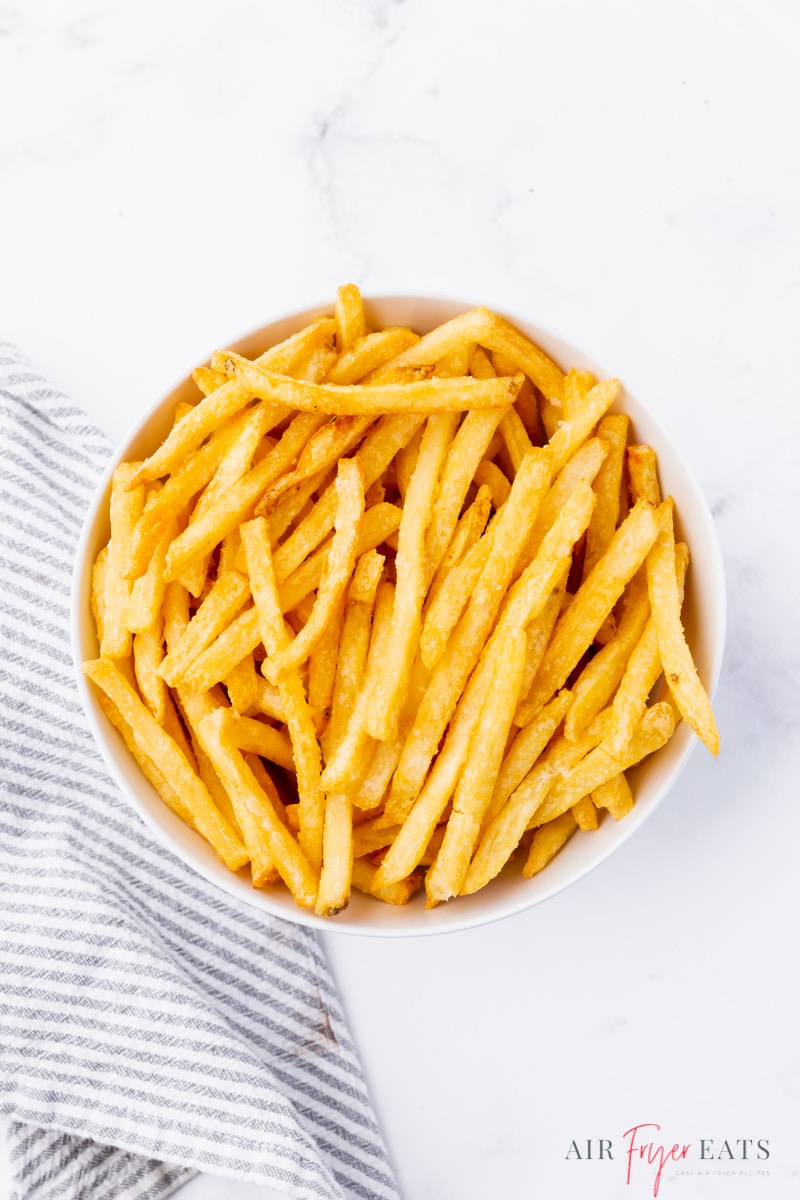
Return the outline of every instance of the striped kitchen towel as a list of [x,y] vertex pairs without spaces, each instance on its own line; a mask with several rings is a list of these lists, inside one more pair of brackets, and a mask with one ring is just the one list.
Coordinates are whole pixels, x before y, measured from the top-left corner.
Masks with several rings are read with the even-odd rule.
[[394,1199],[398,1196],[355,1052],[330,975],[313,932],[261,914],[218,891],[157,844],[109,779],[82,714],[70,657],[69,598],[71,569],[84,512],[110,452],[105,439],[67,399],[44,382],[14,348],[0,343],[0,976],[0,1114],[9,1124],[17,1200],[84,1197],[100,1200],[166,1197],[198,1170],[260,1183],[290,1197]]

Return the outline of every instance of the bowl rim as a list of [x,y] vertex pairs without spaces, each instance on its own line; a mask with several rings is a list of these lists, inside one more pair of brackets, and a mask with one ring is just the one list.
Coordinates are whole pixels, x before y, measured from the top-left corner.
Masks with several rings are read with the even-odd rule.
[[[367,897],[356,898],[369,912],[390,909],[399,919],[375,922],[343,913],[331,920],[282,899],[277,904],[269,889],[254,889],[220,863],[204,842],[205,853],[196,854],[170,834],[168,826],[173,823],[201,842],[160,799],[149,807],[123,771],[115,749],[132,760],[119,735],[102,712],[81,666],[86,657],[85,636],[91,569],[90,551],[97,538],[113,470],[130,456],[130,447],[159,414],[167,413],[177,393],[191,385],[191,370],[136,418],[109,458],[85,515],[75,554],[70,600],[71,649],[80,697],[94,740],[116,785],[161,843],[192,870],[223,891],[279,919],[327,933],[380,937],[420,937],[468,930],[514,916],[549,899],[588,876],[626,842],[651,815],[677,783],[698,740],[682,721],[672,740],[677,746],[671,768],[653,796],[613,827],[615,834],[581,870],[554,873],[549,884],[546,872],[518,886],[501,898],[482,891],[471,897],[458,897],[458,902],[427,910],[415,903],[398,910]],[[692,529],[702,526],[705,555],[712,557],[702,568],[715,587],[698,607],[713,613],[710,655],[705,674],[709,695],[713,698],[720,675],[725,643],[727,608],[723,558],[711,510],[692,471],[658,416],[623,387],[621,412],[632,402],[637,420],[644,416],[651,429],[660,464],[666,451],[692,496]],[[483,300],[482,304],[507,319],[559,361],[590,370],[599,380],[610,376],[603,366],[556,331]],[[474,302],[417,292],[363,297],[366,311],[388,308],[394,310],[447,309],[451,316],[477,306]],[[257,340],[268,346],[288,333],[270,334],[278,326],[298,328],[332,309],[331,301],[272,317],[242,335],[221,344],[234,348]],[[157,795],[135,765],[135,771],[145,791]],[[422,329],[424,318],[415,323]]]

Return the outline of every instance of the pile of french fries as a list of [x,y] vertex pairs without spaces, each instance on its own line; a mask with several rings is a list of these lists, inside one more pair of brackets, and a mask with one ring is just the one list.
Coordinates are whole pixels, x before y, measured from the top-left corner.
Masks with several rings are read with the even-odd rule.
[[[106,713],[162,799],[208,842],[231,871],[249,870],[254,887],[285,884],[298,904],[327,917],[345,908],[353,887],[389,903],[404,904],[424,881],[428,906],[483,888],[515,857],[527,878],[540,871],[577,830],[594,830],[605,813],[619,821],[635,803],[624,771],[663,746],[682,717],[716,755],[719,741],[714,717],[684,637],[680,616],[689,549],[673,539],[673,502],[661,498],[653,448],[629,444],[629,419],[611,410],[619,383],[561,369],[511,325],[483,307],[465,313],[421,337],[408,328],[369,329],[358,289],[340,287],[334,311],[251,361],[223,350],[194,373],[200,401],[179,407],[170,434],[146,461],[120,464],[111,481],[110,539],[93,565],[92,600],[101,656],[83,665]],[[663,699],[650,701],[661,675]]]

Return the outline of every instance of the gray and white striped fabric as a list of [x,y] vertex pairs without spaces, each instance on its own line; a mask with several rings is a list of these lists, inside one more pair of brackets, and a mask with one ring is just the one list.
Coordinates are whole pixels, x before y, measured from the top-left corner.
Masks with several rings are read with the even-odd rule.
[[82,714],[70,658],[68,601],[72,563],[84,512],[110,451],[105,439],[67,399],[44,382],[13,347],[0,343],[0,1115],[9,1122],[16,1200],[164,1198],[199,1170],[260,1183],[293,1197],[390,1199],[398,1196],[353,1045],[327,967],[312,932],[261,915],[219,892],[159,846],[109,780]]

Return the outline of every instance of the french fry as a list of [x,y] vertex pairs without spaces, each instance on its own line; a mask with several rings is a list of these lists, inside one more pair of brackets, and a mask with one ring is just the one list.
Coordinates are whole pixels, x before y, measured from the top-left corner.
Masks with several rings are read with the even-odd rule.
[[523,871],[525,878],[530,878],[541,871],[553,858],[579,827],[572,813],[567,812],[535,830],[528,858]]
[[408,903],[414,893],[421,886],[422,878],[421,873],[415,873],[396,883],[382,887],[376,886],[375,881],[377,870],[374,865],[362,859],[357,859],[353,861],[352,876],[353,887],[391,905],[402,905]]
[[618,524],[622,475],[629,424],[629,418],[623,414],[606,414],[598,424],[596,436],[607,444],[608,452],[596,476],[594,485],[597,496],[597,502],[586,535],[586,544],[583,567],[583,578],[587,577],[608,547]]
[[[299,674],[295,670],[277,684],[291,741],[297,776],[300,810],[300,845],[315,872],[320,869],[322,858],[324,796],[320,782],[321,758],[312,719]],[[288,643],[279,603],[265,518],[256,518],[241,527],[242,542],[245,550],[260,636],[268,655],[274,656]]]
[[464,894],[471,894],[484,886],[501,871],[519,843],[529,823],[539,811],[553,784],[598,745],[608,725],[608,718],[596,720],[577,742],[571,743],[562,737],[555,740],[510,795],[508,801],[485,830],[471,864],[462,890]]
[[450,444],[437,488],[425,541],[426,579],[430,580],[439,566],[451,540],[468,490],[494,433],[503,417],[503,409],[467,413]]
[[255,754],[285,769],[294,771],[294,762],[290,738],[283,732],[259,719],[238,715],[231,727],[233,741],[240,750]]
[[155,628],[133,635],[133,658],[136,681],[140,694],[156,720],[161,724],[164,720],[166,705],[166,685],[158,672],[163,658],[163,641],[159,629]]
[[105,625],[106,597],[106,590],[109,566],[109,546],[105,545],[99,552],[93,564],[90,605],[97,632],[98,642],[102,643]]
[[277,405],[284,405],[302,412],[321,412],[333,415],[378,415],[392,412],[423,413],[501,408],[513,402],[521,382],[521,377],[503,378],[480,381],[468,376],[458,379],[433,377],[429,379],[410,382],[367,383],[362,385],[306,384],[269,370],[231,352],[226,359],[226,366],[247,393]]
[[[650,616],[635,646],[628,648],[624,670],[611,707],[612,714],[611,727],[604,743],[607,753],[613,758],[622,758],[629,741],[644,715],[648,698],[662,671],[657,632],[654,618]],[[688,548],[681,542],[675,548],[675,565],[679,601],[682,605],[684,580],[688,564]]]
[[610,758],[602,743],[579,763],[558,783],[554,786],[541,806],[535,813],[536,824],[551,820],[624,770],[636,764],[643,758],[661,748],[672,734],[676,721],[675,710],[669,702],[661,702],[649,708],[628,745],[622,761]]
[[[243,408],[250,398],[248,392],[239,386],[235,380],[230,380],[224,386],[216,389],[195,407],[174,428],[160,448],[142,464],[134,483],[155,479],[172,472],[178,464],[223,422]],[[255,360],[258,364],[283,372],[291,372],[294,365],[313,348],[331,342],[335,334],[335,321],[330,318],[322,318],[277,346],[270,349]],[[275,406],[275,425],[289,413],[286,407]]]
[[416,465],[408,489],[398,534],[398,549],[395,563],[396,579],[392,625],[384,668],[373,684],[366,719],[367,732],[377,740],[390,740],[397,734],[400,708],[420,634],[422,609],[427,581],[425,577],[425,536],[432,500],[443,460],[454,434],[457,414],[442,413],[429,418],[426,424]]
[[184,755],[169,735],[158,723],[111,661],[99,659],[84,663],[84,672],[108,697],[130,729],[132,738],[143,755],[154,761],[173,793],[180,797],[181,803],[190,814],[195,828],[211,845],[226,866],[235,871],[248,861],[248,854],[236,835],[217,810],[203,783],[190,767]]
[[528,708],[534,714],[564,683],[591,643],[596,633],[621,594],[625,586],[642,564],[658,534],[658,520],[651,505],[641,501],[631,511],[616,533],[607,551],[579,590],[569,608],[559,622],[527,701]]
[[511,489],[511,485],[505,474],[494,462],[484,459],[477,466],[474,473],[474,481],[476,485],[489,487],[493,505],[497,510],[504,505],[508,499]]
[[596,830],[598,827],[598,820],[597,811],[589,795],[584,797],[572,806],[571,812],[579,828],[587,831]]
[[619,387],[619,381],[614,379],[599,383],[589,392],[570,417],[562,421],[549,443],[552,455],[553,475],[557,474],[580,445],[589,435],[616,398]]
[[176,538],[167,554],[165,577],[168,581],[179,576],[194,557],[209,554],[223,537],[249,516],[261,494],[297,458],[308,439],[324,420],[319,414],[302,413],[295,417],[278,442],[258,464],[214,503],[207,511]]
[[517,732],[507,749],[496,778],[491,797],[482,821],[481,832],[484,833],[509,798],[535,764],[559,726],[572,700],[572,694],[566,689],[558,694],[530,723]]
[[523,629],[514,628],[498,644],[493,673],[472,738],[469,751],[456,791],[442,846],[432,867],[425,878],[429,908],[460,893],[480,831],[482,818],[489,803],[518,700],[524,669],[527,645]]
[[500,512],[489,558],[467,609],[460,620],[434,673],[407,738],[393,780],[387,811],[394,820],[403,820],[408,814],[428,769],[442,734],[453,712],[468,677],[479,657],[501,603],[521,548],[522,533],[533,521],[550,478],[550,459],[547,449],[537,449],[530,452],[516,476],[509,499]]
[[162,662],[159,673],[170,686],[174,686],[181,681],[196,659],[228,626],[250,598],[250,588],[247,579],[236,571],[232,570],[221,575],[186,627],[178,640]]
[[619,821],[631,811],[634,806],[634,798],[624,773],[620,772],[609,780],[599,785],[592,791],[591,797],[595,807],[608,809],[615,821]]
[[[426,613],[434,602],[450,571],[457,563],[461,562],[472,547],[482,536],[491,512],[491,495],[488,487],[480,487],[473,501],[460,518],[428,588],[425,607]],[[430,558],[426,562],[430,569]]]
[[658,479],[656,456],[652,447],[645,445],[628,446],[626,453],[630,497],[632,505],[642,498],[655,505],[661,504],[661,494]]
[[359,530],[364,511],[364,484],[357,461],[353,459],[344,459],[340,462],[336,486],[339,499],[335,521],[335,533],[316,600],[308,620],[301,631],[291,643],[269,654],[262,673],[273,683],[279,683],[304,662],[320,639],[344,593],[353,571],[357,550]]
[[277,870],[300,906],[310,908],[315,904],[318,883],[315,873],[303,852],[277,814],[273,798],[262,788],[235,743],[230,724],[231,719],[224,709],[218,709],[200,721],[200,735],[206,750],[232,800],[251,858],[254,886],[260,886],[271,877],[273,868]]
[[336,384],[351,385],[359,382],[371,372],[378,369],[414,344],[419,341],[419,337],[408,328],[390,328],[363,336],[352,343],[349,349],[341,354],[328,373],[324,382]]
[[443,583],[434,601],[427,610],[419,642],[420,653],[426,666],[433,671],[445,649],[448,639],[459,619],[484,569],[492,544],[492,534],[488,534],[473,546]]
[[667,510],[654,545],[647,559],[648,587],[651,606],[665,678],[680,713],[714,755],[719,752],[719,736],[710,702],[701,682],[685,638],[681,621],[681,602],[676,571],[674,537],[672,515],[672,503],[670,499],[666,503]]
[[366,324],[362,299],[358,288],[352,284],[338,287],[335,310],[336,332],[336,347],[340,356],[350,350],[356,341],[364,336],[366,331]]
[[131,651],[131,636],[125,620],[130,597],[130,585],[124,575],[127,548],[144,504],[145,490],[143,486],[132,487],[132,481],[138,472],[139,463],[122,463],[116,468],[112,477],[110,508],[111,537],[109,543],[103,630],[101,653],[105,658],[125,658]]
[[590,661],[572,685],[573,701],[565,722],[565,735],[568,740],[574,740],[609,701],[622,678],[626,665],[646,626],[650,612],[646,583],[646,573],[641,569],[628,586],[625,595],[624,608],[616,634]]

